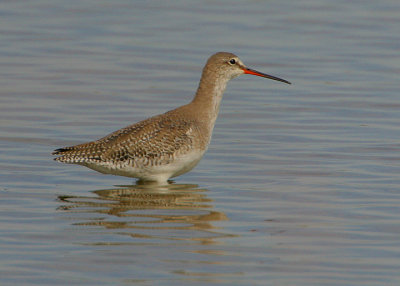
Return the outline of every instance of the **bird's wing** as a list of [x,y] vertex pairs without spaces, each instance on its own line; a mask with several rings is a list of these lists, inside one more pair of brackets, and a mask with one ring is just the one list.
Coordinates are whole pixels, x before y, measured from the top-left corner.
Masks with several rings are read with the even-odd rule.
[[151,160],[170,157],[179,152],[185,152],[192,148],[193,142],[193,123],[186,120],[179,120],[179,118],[170,118],[165,116],[159,115],[137,123],[116,131],[98,140],[78,145],[58,149],[53,152],[54,155],[62,155],[54,160],[69,163],[100,162],[115,162],[129,160]]

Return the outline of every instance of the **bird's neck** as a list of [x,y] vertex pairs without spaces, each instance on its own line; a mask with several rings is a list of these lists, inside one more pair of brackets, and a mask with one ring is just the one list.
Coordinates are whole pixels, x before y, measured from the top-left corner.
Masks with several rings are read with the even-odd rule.
[[218,115],[220,104],[229,79],[226,76],[218,75],[218,73],[211,73],[207,71],[203,71],[202,77],[199,84],[195,97],[191,103],[194,107],[195,112],[199,112],[199,115],[203,121],[203,119],[209,121],[211,130],[213,129],[216,119]]

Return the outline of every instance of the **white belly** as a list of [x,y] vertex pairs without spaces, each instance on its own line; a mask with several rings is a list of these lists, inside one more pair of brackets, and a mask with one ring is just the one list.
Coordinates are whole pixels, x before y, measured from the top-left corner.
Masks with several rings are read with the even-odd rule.
[[144,181],[154,181],[160,183],[165,183],[170,178],[176,177],[189,171],[195,167],[201,159],[205,152],[206,151],[193,151],[183,155],[177,156],[173,161],[167,164],[134,166],[127,164],[116,165],[112,163],[105,162],[99,163],[94,163],[88,162],[82,163],[82,165],[102,173],[137,178]]

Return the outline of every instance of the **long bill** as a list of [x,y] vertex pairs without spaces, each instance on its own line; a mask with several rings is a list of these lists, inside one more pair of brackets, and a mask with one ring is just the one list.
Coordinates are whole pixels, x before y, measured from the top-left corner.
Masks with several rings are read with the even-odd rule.
[[246,67],[242,67],[244,74],[249,74],[258,76],[274,80],[286,83],[287,84],[292,84],[289,81],[273,76],[259,72],[255,70]]

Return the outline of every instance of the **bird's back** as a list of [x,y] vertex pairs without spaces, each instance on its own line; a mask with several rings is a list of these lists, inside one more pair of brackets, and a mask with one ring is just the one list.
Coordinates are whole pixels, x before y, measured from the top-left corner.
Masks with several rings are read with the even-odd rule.
[[[185,106],[160,115],[152,117],[114,132],[98,140],[78,145],[57,149],[52,154],[60,156],[54,159],[65,163],[80,164],[104,173],[108,173],[146,179],[146,176],[153,172],[158,173],[171,173],[170,176],[176,176],[189,167],[193,168],[207,149],[208,141],[203,138],[204,130],[201,130],[201,124],[190,116],[181,113],[185,113]],[[186,156],[190,161],[196,160],[194,166],[186,166]]]

